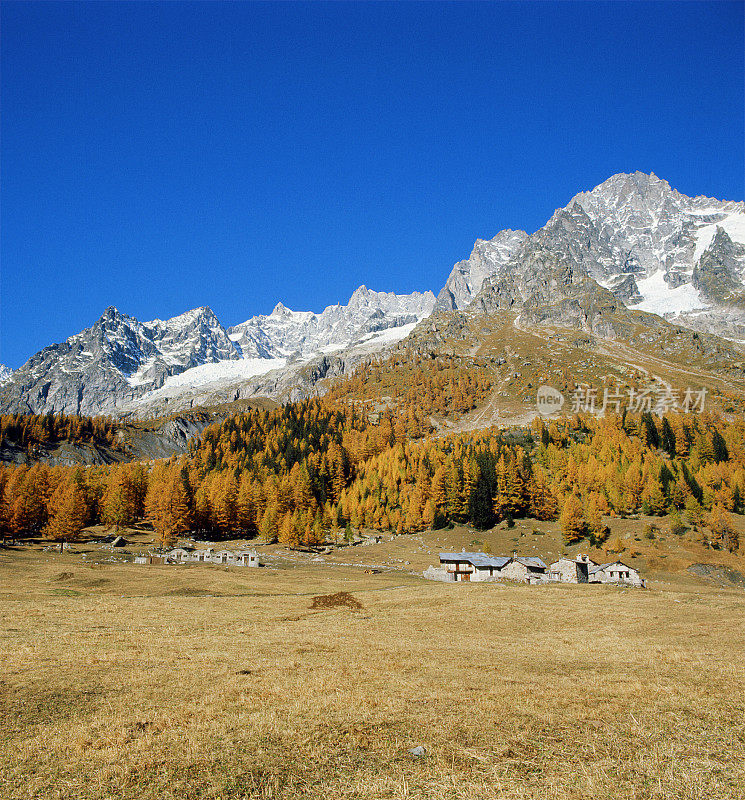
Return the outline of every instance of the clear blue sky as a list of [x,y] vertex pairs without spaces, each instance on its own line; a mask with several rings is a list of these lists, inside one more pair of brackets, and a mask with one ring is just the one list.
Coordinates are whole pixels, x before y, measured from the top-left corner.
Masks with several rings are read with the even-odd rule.
[[208,304],[226,326],[270,310],[279,299],[291,308],[317,310],[347,298],[361,282],[381,291],[440,290],[453,263],[468,256],[475,237],[490,237],[505,227],[535,230],[578,191],[591,188],[618,171],[654,171],[684,193],[744,199],[743,2],[411,3],[2,3],[2,212],[0,361],[16,368],[36,350],[91,325],[109,304],[141,319],[164,318]]

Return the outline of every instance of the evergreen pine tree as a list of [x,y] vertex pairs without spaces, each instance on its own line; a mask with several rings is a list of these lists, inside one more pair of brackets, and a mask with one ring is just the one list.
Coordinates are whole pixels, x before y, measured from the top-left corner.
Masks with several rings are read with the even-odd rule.
[[718,463],[729,460],[729,453],[724,439],[719,431],[715,428],[712,432],[712,447],[714,460]]
[[471,497],[469,512],[469,516],[472,523],[477,529],[484,530],[490,528],[494,525],[495,519],[490,483],[480,470],[477,478],[475,487]]
[[666,415],[662,422],[661,443],[662,447],[669,455],[673,459],[676,455],[676,436]]

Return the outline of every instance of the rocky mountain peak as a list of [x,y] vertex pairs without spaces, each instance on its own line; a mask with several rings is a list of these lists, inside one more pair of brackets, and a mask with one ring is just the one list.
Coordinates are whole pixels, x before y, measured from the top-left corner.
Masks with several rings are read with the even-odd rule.
[[636,171],[632,173],[618,173],[613,175],[589,192],[582,192],[578,196],[590,194],[612,198],[619,203],[628,203],[632,198],[651,199],[658,199],[668,194],[677,194],[666,180],[660,178],[653,172],[648,174],[640,171]]
[[319,315],[312,312],[292,312],[280,302],[270,316],[258,315],[228,330],[229,336],[245,357],[283,358],[292,357],[308,357],[315,354],[339,350],[360,339],[381,330],[400,329],[417,322],[431,312],[435,299],[431,292],[398,295],[392,292],[376,292],[363,285],[354,291],[347,305],[336,304],[328,306]]
[[371,292],[366,285],[362,284],[353,292],[350,298],[350,304],[356,300],[367,298],[370,296]]
[[444,286],[438,295],[435,307],[436,311],[446,311],[465,308],[475,297],[481,289],[485,279],[490,276],[498,274],[500,270],[512,257],[527,238],[528,234],[521,230],[503,229],[491,239],[477,239],[475,243],[469,259],[455,264]]
[[278,302],[275,306],[270,315],[274,317],[286,317],[292,315],[292,310],[286,307],[282,302]]
[[[622,319],[625,306],[655,313],[701,329],[733,331],[733,324],[723,325],[723,317],[732,316],[731,306],[745,296],[745,263],[738,248],[745,245],[745,205],[702,197],[690,198],[671,188],[669,183],[653,174],[639,172],[616,174],[590,191],[577,194],[565,207],[557,210],[545,226],[526,238],[505,261],[492,265],[474,305],[487,313],[506,308],[518,308],[534,322],[551,320],[553,324],[583,327],[615,336],[615,324],[608,319]],[[454,270],[438,300],[454,306],[451,289],[464,279],[471,265],[462,261]],[[727,308],[718,313],[711,303],[727,304]],[[604,308],[603,318],[597,321],[597,308]]]
[[122,322],[130,319],[126,314],[122,314],[115,306],[108,306],[94,325],[94,327],[99,326],[99,327],[108,328],[114,327]]
[[741,303],[744,289],[743,278],[745,271],[745,245],[734,242],[723,227],[717,226],[715,234],[710,245],[704,252],[693,270],[692,277],[692,284],[708,301],[727,303],[735,301]]
[[734,248],[742,249],[742,247],[735,244],[725,229],[721,225],[716,225],[716,232],[708,249],[709,250],[721,250],[730,251]]

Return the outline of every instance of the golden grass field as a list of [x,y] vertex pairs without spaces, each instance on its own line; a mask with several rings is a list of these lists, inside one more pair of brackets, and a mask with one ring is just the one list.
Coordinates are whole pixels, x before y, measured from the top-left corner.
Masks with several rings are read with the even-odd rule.
[[[200,565],[168,567],[83,563],[80,553],[48,553],[41,544],[0,550],[0,798],[29,798],[210,798],[434,798],[690,798],[745,798],[745,591],[710,584],[686,574],[685,565],[697,560],[742,567],[745,559],[699,548],[693,540],[677,547],[636,539],[626,531],[650,577],[649,590],[564,585],[440,584],[409,574],[435,561],[438,547],[471,547],[476,535],[463,529],[401,537],[376,545],[347,548],[322,561],[260,548],[274,566],[258,570]],[[562,548],[552,527],[535,536],[529,522],[477,537],[490,547],[547,555]],[[311,608],[314,596],[348,591],[362,607]],[[390,566],[376,575],[350,563]],[[426,746],[426,757],[413,758],[408,749]]]

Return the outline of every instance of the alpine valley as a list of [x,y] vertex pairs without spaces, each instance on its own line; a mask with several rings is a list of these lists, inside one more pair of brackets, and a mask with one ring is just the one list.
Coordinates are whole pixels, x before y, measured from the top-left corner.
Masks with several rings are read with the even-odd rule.
[[[546,382],[562,390],[586,383],[629,382],[643,376],[669,387],[706,386],[714,408],[729,414],[740,408],[745,388],[745,203],[682,195],[658,176],[639,173],[615,175],[590,191],[579,193],[537,232],[502,230],[489,240],[477,239],[469,258],[456,264],[436,298],[431,291],[402,295],[358,288],[346,305],[331,305],[320,313],[288,310],[281,302],[269,313],[226,328],[206,306],[170,319],[141,322],[111,307],[88,329],[39,351],[14,372],[0,367],[0,412],[85,414],[140,419],[259,397],[285,402],[327,392],[335,377],[356,375],[357,393],[368,400],[390,402],[406,387],[412,365],[431,358],[450,357],[463,370],[479,369],[489,373],[491,392],[457,423],[462,429],[521,422],[535,414],[535,388]],[[437,419],[435,427],[450,429],[453,420]],[[391,367],[381,371],[369,367],[384,361]]]

